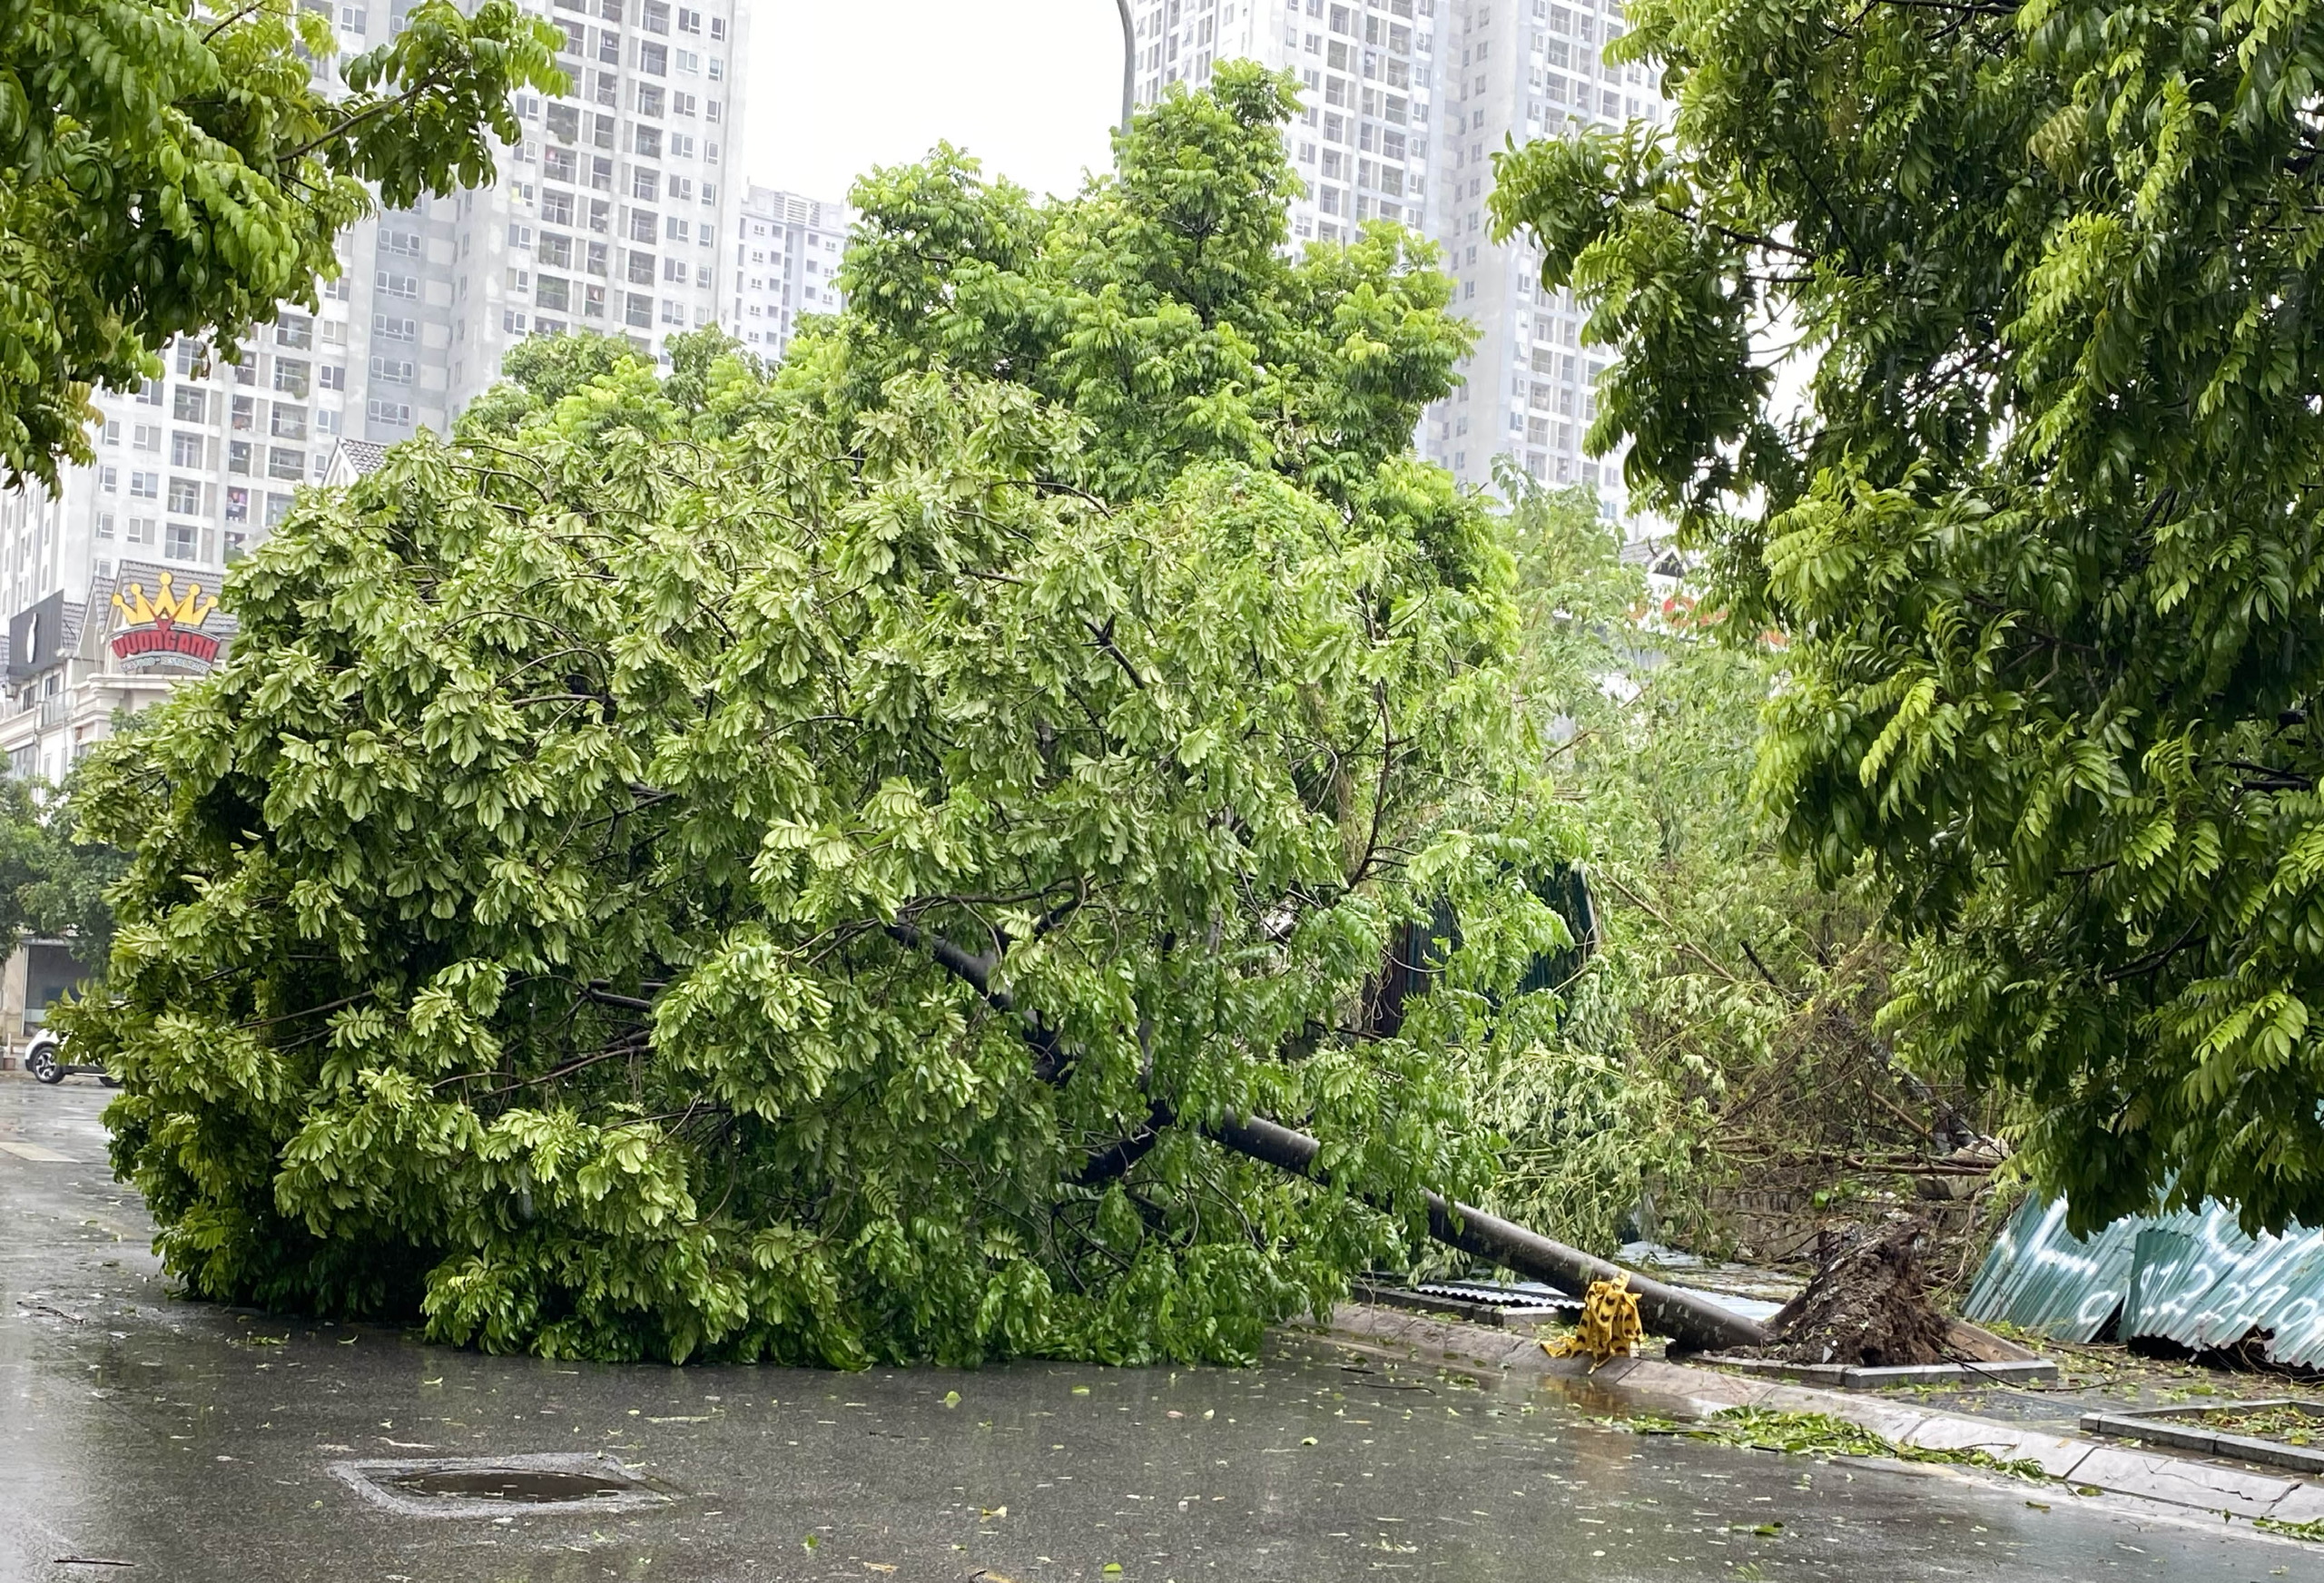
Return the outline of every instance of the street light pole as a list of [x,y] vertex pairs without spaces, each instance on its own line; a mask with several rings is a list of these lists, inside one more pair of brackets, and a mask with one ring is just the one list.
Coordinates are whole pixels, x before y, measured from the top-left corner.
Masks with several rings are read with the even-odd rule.
[[1136,36],[1129,0],[1117,0],[1124,37],[1124,57],[1120,128],[1125,133],[1129,130],[1134,103],[1134,84],[1137,57]]

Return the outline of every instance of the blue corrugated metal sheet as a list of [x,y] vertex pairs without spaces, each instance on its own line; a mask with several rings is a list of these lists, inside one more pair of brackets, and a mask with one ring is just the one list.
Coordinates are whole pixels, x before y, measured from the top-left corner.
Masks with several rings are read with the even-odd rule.
[[2265,1355],[2280,1363],[2314,1366],[2324,1362],[2324,1233],[2295,1225],[2281,1235],[2247,1236],[2226,1206],[2207,1202],[2201,1212],[2127,1217],[2084,1239],[2065,1232],[2066,1203],[2029,1201],[2002,1231],[1980,1269],[1964,1312],[1974,1321],[1999,1320],[2062,1340],[2086,1342],[2113,1324],[2117,1336],[2163,1338],[2193,1349],[2230,1347],[2255,1334],[2264,1337]]

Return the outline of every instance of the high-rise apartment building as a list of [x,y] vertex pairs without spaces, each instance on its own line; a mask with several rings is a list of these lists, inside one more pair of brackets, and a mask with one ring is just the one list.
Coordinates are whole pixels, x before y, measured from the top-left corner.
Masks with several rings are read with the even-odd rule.
[[1422,451],[1471,485],[1488,484],[1493,457],[1505,454],[1535,477],[1551,484],[1590,483],[1611,510],[1622,506],[1619,458],[1590,459],[1581,451],[1581,439],[1596,412],[1595,381],[1611,360],[1610,349],[1580,345],[1581,316],[1570,294],[1541,290],[1538,252],[1527,246],[1495,246],[1486,236],[1485,196],[1492,184],[1491,155],[1509,143],[1563,134],[1586,124],[1667,123],[1669,109],[1639,65],[1609,65],[1603,49],[1623,32],[1621,0],[1444,0],[1443,82],[1435,141],[1439,206],[1434,231],[1456,281],[1456,309],[1479,327],[1480,341],[1463,366],[1464,384],[1423,419]]
[[[740,191],[727,177],[738,129],[745,11],[728,0],[525,0],[560,26],[566,39],[557,63],[572,81],[568,93],[545,102],[528,96],[518,105],[528,135],[503,162],[499,182],[447,201],[442,286],[449,294],[451,340],[444,349],[448,410],[457,410],[495,381],[507,349],[529,335],[578,329],[621,335],[658,356],[670,334],[704,326],[718,317],[726,218]],[[399,432],[373,430],[370,439],[402,438]]]
[[[498,152],[499,178],[491,188],[428,200],[361,221],[339,239],[340,277],[321,286],[318,309],[287,308],[244,340],[236,361],[191,339],[163,349],[164,373],[135,393],[100,393],[94,463],[66,469],[56,490],[0,491],[0,607],[13,618],[54,605],[45,630],[67,638],[10,653],[0,705],[0,746],[16,772],[55,777],[109,726],[110,708],[82,707],[91,696],[145,700],[155,688],[126,686],[113,643],[129,616],[111,597],[133,563],[150,592],[162,567],[178,586],[214,595],[225,565],[283,518],[298,487],[320,481],[339,439],[391,444],[426,427],[442,433],[466,402],[494,382],[506,350],[529,334],[587,329],[627,337],[644,351],[663,356],[669,334],[712,322],[724,299],[725,247],[741,186],[726,179],[737,127],[743,25],[734,0],[522,0],[562,28],[567,93],[518,97],[523,141]],[[335,13],[344,52],[361,52],[403,26],[401,5],[344,4]],[[180,651],[134,649],[142,678],[206,666],[196,644]]]
[[1602,49],[1623,31],[1620,0],[1136,0],[1137,99],[1151,104],[1174,83],[1206,85],[1218,61],[1244,56],[1295,74],[1303,87],[1304,113],[1285,132],[1287,152],[1308,191],[1292,205],[1292,240],[1348,241],[1365,220],[1394,220],[1436,241],[1455,282],[1454,310],[1477,326],[1480,337],[1453,396],[1428,410],[1416,438],[1421,451],[1473,487],[1490,485],[1493,457],[1505,455],[1547,483],[1592,482],[1611,508],[1620,506],[1619,466],[1582,456],[1580,442],[1595,410],[1594,380],[1610,360],[1606,350],[1579,346],[1580,318],[1570,294],[1541,290],[1539,256],[1530,249],[1492,243],[1483,205],[1495,149],[1586,124],[1668,120],[1668,107],[1637,66],[1608,66]]
[[836,279],[852,217],[847,207],[753,185],[746,188],[733,219],[728,239],[728,286],[724,323],[746,349],[773,360],[783,357],[803,315],[837,313],[844,303]]
[[1205,87],[1219,61],[1246,57],[1295,74],[1304,89],[1305,110],[1286,132],[1286,149],[1307,190],[1292,203],[1292,240],[1351,241],[1366,220],[1386,219],[1428,232],[1429,126],[1439,72],[1436,41],[1445,0],[1133,0],[1137,48],[1136,94],[1139,103],[1153,103],[1173,83]]

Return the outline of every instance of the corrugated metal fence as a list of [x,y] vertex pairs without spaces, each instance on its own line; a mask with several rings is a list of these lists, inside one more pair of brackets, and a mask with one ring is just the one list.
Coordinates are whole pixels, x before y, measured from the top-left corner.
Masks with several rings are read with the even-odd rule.
[[2257,1332],[2266,1356],[2280,1364],[2316,1366],[2324,1362],[2324,1233],[2295,1225],[2280,1235],[2247,1236],[2230,1209],[2208,1202],[2201,1212],[2127,1217],[2084,1239],[2065,1231],[2066,1203],[2029,1201],[2002,1231],[1981,1267],[1964,1311],[1974,1322],[2001,1321],[2064,1341],[2089,1342],[2112,1327],[2117,1339],[2164,1338],[2191,1349],[2227,1348]]

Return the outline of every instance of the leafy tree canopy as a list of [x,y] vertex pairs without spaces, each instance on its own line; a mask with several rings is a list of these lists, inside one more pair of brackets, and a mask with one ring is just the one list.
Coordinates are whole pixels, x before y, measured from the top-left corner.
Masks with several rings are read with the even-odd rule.
[[127,388],[159,370],[152,354],[173,335],[206,335],[230,344],[289,300],[313,306],[315,279],[337,275],[334,239],[377,201],[391,208],[492,178],[491,135],[514,143],[521,131],[507,97],[517,87],[561,88],[553,56],[562,35],[507,0],[484,0],[469,13],[448,0],[422,0],[395,38],[343,64],[344,87],[318,80],[337,45],[329,11],[264,0],[213,13],[178,0],[0,0],[0,479],[54,482],[60,461],[84,461],[91,388]]
[[[2313,84],[2324,43],[2310,5],[2163,6],[1638,0],[1618,54],[1658,65],[1679,104],[1675,136],[1590,134],[1501,155],[1496,226],[1539,241],[1549,279],[1593,302],[1592,336],[1627,349],[1605,385],[1594,445],[1629,438],[1628,478],[1713,554],[1724,599],[1748,631],[1779,625],[1793,640],[1758,768],[1786,847],[1829,883],[1866,871],[1914,951],[1891,1017],[1920,1059],[2014,1095],[2027,1160],[2043,1186],[2068,1190],[2084,1226],[2168,1195],[2237,1201],[2253,1225],[2324,1218],[2324,1046],[2310,1020],[2324,994],[2324,751],[2310,723],[2324,663],[2324,566],[2316,487],[2324,445]],[[1775,361],[1787,349],[1800,360],[1798,410],[1778,399]]]
[[77,838],[72,794],[77,785],[77,772],[53,794],[27,781],[0,778],[0,952],[14,950],[27,936],[44,936],[65,939],[77,961],[94,972],[103,971],[113,930],[104,891],[127,868],[124,851]]
[[[856,1365],[876,1358],[1248,1356],[1264,1323],[1318,1303],[1416,1232],[1354,1204],[1477,1185],[1488,1163],[1437,1052],[1461,1041],[1534,1037],[1550,1003],[1510,992],[1570,932],[1530,882],[1568,848],[1512,708],[1511,565],[1482,512],[1403,448],[1459,344],[1442,280],[1394,233],[1281,259],[1281,85],[1230,69],[1214,96],[1176,96],[1137,120],[1116,180],[1039,209],[950,152],[862,185],[847,311],[773,376],[711,333],[679,343],[667,380],[615,344],[577,338],[527,345],[449,444],[416,440],[346,493],[313,495],[228,580],[240,632],[231,661],[95,762],[92,831],[143,838],[121,900],[109,996],[77,1013],[76,1032],[123,1077],[114,1156],[153,1205],[169,1269],[198,1294],[337,1313],[424,1312],[433,1334],[490,1348],[614,1357],[755,1356]],[[1327,1140],[1328,1192],[1226,1154],[1203,1127],[1250,1113],[1307,1125]],[[1374,1008],[1387,944],[1444,902],[1461,922],[1392,1037]]]
[[1472,1117],[1504,1137],[1492,1208],[1603,1254],[1637,1234],[1701,1248],[1758,1242],[1766,1224],[1733,1214],[1722,1190],[1792,1191],[1832,1208],[1863,1194],[1940,1195],[1947,1185],[1974,1182],[1974,1165],[1929,1160],[1983,1144],[1992,1123],[1954,1091],[1899,1066],[1877,1025],[1896,951],[1881,932],[1878,890],[1856,881],[1826,891],[1800,866],[1782,860],[1750,783],[1758,721],[1787,664],[1779,643],[1724,641],[1722,615],[1689,579],[1649,578],[1586,487],[1551,490],[1506,466],[1496,476],[1519,576],[1521,691],[1539,729],[1545,762],[1581,826],[1596,948],[1586,963],[1560,962],[1561,1008],[1554,1038],[1462,1047],[1456,1064],[1472,1080]]

